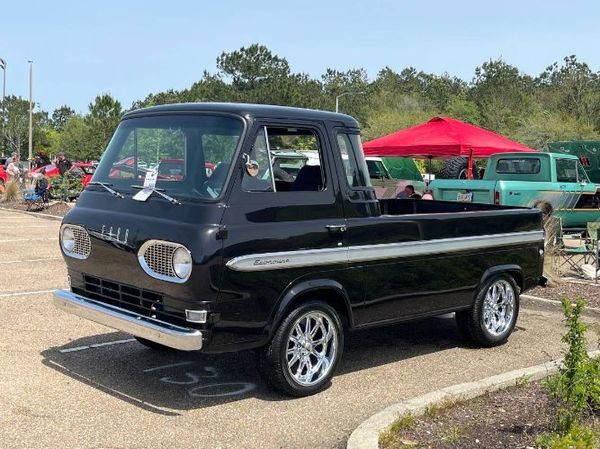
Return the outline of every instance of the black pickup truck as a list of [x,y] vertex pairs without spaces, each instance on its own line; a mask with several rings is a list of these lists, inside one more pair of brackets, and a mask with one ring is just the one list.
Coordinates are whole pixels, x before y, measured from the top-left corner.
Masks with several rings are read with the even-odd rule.
[[[70,289],[55,291],[55,303],[60,309],[134,335],[143,344],[151,348],[221,352],[257,349],[260,371],[273,386],[286,394],[304,396],[326,388],[342,355],[345,332],[454,312],[460,333],[482,347],[503,344],[514,329],[519,310],[519,293],[538,284],[542,274],[544,239],[540,212],[536,209],[409,199],[376,200],[363,155],[357,122],[350,116],[328,112],[262,105],[204,104],[165,105],[125,113],[90,183],[64,219],[60,231],[60,244],[68,269]],[[271,155],[281,148],[318,151],[319,161],[294,168],[292,176],[277,176]],[[157,169],[163,160],[179,160],[177,173],[162,173]]]

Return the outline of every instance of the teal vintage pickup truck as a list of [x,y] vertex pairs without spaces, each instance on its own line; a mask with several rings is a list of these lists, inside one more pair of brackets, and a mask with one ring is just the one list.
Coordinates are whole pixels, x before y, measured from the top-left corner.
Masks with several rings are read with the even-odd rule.
[[435,180],[430,184],[435,200],[457,201],[516,206],[537,207],[562,219],[563,226],[569,228],[585,228],[586,223],[600,220],[600,186],[590,183],[587,175],[578,158],[574,155],[536,152],[504,153],[490,156],[482,180]]

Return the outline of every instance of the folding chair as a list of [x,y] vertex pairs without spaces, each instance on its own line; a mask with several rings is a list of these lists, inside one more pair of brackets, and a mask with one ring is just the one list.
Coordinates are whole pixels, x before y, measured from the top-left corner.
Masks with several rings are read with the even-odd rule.
[[562,220],[557,218],[558,221],[556,230],[554,254],[555,267],[560,274],[566,274],[562,272],[562,268],[566,265],[572,269],[572,270],[581,275],[583,274],[581,267],[582,264],[586,264],[593,257],[594,253],[592,249],[582,240],[580,235],[575,238],[580,240],[578,245],[568,244],[565,241],[565,237],[562,226]]
[[40,191],[36,192],[35,189],[25,189],[23,197],[23,200],[26,205],[26,210],[28,211],[34,208],[39,209],[44,209],[48,204],[48,195],[47,188],[40,192]]
[[594,279],[596,283],[598,280],[598,271],[600,268],[599,253],[598,236],[600,232],[600,222],[588,222],[587,224],[588,244],[588,248],[592,253],[590,260],[595,268],[595,272]]

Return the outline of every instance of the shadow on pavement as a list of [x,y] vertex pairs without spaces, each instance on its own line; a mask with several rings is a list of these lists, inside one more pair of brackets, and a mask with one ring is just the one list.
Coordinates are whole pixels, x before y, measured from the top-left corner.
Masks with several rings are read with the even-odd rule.
[[[271,390],[259,375],[254,351],[246,351],[238,353],[212,354],[151,350],[132,340],[112,345],[89,346],[107,342],[129,340],[131,336],[118,332],[113,332],[74,340],[63,346],[50,348],[42,352],[43,364],[73,379],[148,411],[165,415],[179,415],[181,411],[208,407],[254,397],[264,400],[279,401],[291,399]],[[335,374],[340,375],[400,361],[451,348],[464,346],[457,334],[453,318],[441,317],[358,332],[347,335],[343,358]]]

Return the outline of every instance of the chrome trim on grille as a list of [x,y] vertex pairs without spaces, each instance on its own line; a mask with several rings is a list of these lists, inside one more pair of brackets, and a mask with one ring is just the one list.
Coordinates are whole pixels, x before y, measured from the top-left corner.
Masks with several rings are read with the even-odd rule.
[[203,334],[200,330],[175,325],[156,319],[138,314],[121,308],[101,303],[71,292],[67,290],[55,290],[54,295],[54,303],[57,308],[63,311],[148,340],[173,348],[186,351],[200,350],[203,345]]
[[178,283],[185,283],[189,277],[183,278],[178,277],[174,270],[173,263],[173,255],[177,249],[182,248],[191,255],[191,252],[184,246],[180,244],[161,240],[147,240],[140,248],[138,252],[138,260],[144,272],[153,278],[169,282]]
[[252,254],[233,258],[226,263],[227,268],[237,271],[249,272],[318,266],[345,263],[353,263],[386,260],[403,257],[409,257],[483,249],[523,243],[543,242],[544,236],[542,231],[526,231],[520,232],[489,235],[461,237],[386,244],[352,246],[346,247],[257,254]]
[[[91,241],[88,232],[84,227],[70,224],[63,224],[61,227],[59,232],[60,246],[64,254],[70,257],[83,260],[88,258],[91,252]],[[72,251],[66,251],[62,243],[63,229],[68,228],[72,230],[75,237],[75,246]]]

